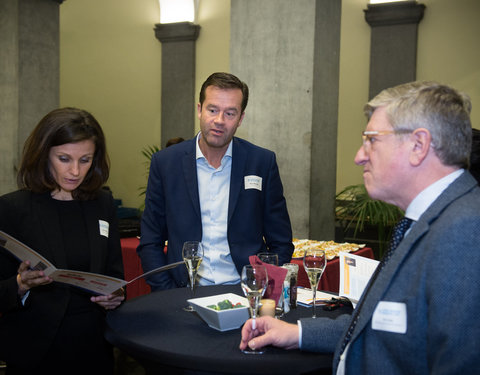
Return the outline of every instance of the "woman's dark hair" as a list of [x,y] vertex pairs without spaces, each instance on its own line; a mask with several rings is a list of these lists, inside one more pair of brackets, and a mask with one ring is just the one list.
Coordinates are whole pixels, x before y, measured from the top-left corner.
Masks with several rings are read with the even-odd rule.
[[79,200],[85,200],[92,199],[107,180],[109,175],[109,159],[107,154],[104,134],[97,120],[88,112],[80,109],[68,107],[54,110],[49,113],[41,120],[27,139],[24,146],[22,159],[17,178],[17,183],[19,187],[39,193],[53,191],[60,188],[49,170],[49,154],[51,147],[88,140],[92,140],[95,145],[95,151],[91,166],[80,186],[72,192],[72,198]]
[[246,83],[243,82],[233,74],[221,72],[217,72],[210,75],[202,85],[199,96],[199,102],[202,107],[205,99],[205,92],[208,86],[212,86],[216,87],[220,89],[240,89],[242,92],[242,98],[241,109],[242,113],[244,112],[248,103],[249,95],[249,89]]

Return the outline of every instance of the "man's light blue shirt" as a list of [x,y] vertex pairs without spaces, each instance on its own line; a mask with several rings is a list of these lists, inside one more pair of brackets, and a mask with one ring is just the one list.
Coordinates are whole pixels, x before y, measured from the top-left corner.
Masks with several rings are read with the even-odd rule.
[[202,133],[198,133],[196,141],[196,162],[202,226],[202,242],[204,249],[204,258],[198,271],[199,285],[228,284],[240,283],[240,277],[233,262],[230,252],[227,235],[228,221],[228,211],[232,157],[232,141],[221,161],[221,165],[216,169],[209,164],[201,151],[198,142]]

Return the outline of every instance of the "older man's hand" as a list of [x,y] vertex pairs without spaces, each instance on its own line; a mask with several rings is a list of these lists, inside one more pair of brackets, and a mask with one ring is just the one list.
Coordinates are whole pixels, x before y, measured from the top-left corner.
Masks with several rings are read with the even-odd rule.
[[295,349],[299,347],[299,329],[297,325],[288,323],[268,316],[256,318],[255,329],[252,329],[252,324],[253,320],[249,319],[243,326],[241,336],[240,349],[243,350],[249,347],[252,349],[258,349],[268,345],[272,345],[278,347],[286,349]]

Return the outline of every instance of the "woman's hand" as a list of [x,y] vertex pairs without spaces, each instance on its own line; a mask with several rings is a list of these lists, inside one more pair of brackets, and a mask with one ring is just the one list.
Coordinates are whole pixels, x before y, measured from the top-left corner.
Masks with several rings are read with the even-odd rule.
[[124,301],[125,297],[124,289],[122,288],[109,295],[92,296],[90,299],[92,302],[96,303],[101,306],[107,310],[112,310],[116,308]]
[[31,270],[29,261],[23,261],[20,265],[18,271],[17,278],[18,290],[18,294],[22,297],[32,288],[42,285],[50,284],[53,280],[45,275],[43,271]]

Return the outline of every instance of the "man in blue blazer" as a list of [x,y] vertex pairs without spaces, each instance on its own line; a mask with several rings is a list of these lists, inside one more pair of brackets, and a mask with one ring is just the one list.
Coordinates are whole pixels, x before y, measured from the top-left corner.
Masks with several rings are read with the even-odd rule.
[[480,361],[480,321],[477,314],[480,309],[480,189],[468,170],[472,128],[469,118],[471,107],[469,98],[447,86],[429,82],[414,82],[385,90],[366,105],[365,109],[369,122],[363,136],[364,142],[356,155],[355,162],[363,167],[365,185],[370,196],[397,205],[413,223],[403,239],[367,286],[352,316],[344,315],[334,320],[323,318],[301,320],[300,327],[262,318],[257,320],[257,331],[252,331],[250,322],[246,323],[242,331],[241,348],[248,346],[260,347],[271,344],[287,348],[300,348],[307,351],[334,352],[333,372],[339,374],[456,374],[476,372]]
[[[279,265],[290,261],[293,250],[291,226],[275,155],[272,151],[261,148],[234,136],[243,119],[248,99],[248,86],[233,75],[225,73],[213,73],[202,85],[197,111],[200,122],[200,131],[195,138],[169,147],[155,154],[152,158],[146,195],[145,210],[142,217],[140,245],[137,250],[145,272],[166,264],[182,260],[182,246],[185,241],[202,241],[205,252],[203,261],[198,272],[200,285],[239,283],[242,267],[249,263],[249,256],[265,251],[278,253]],[[153,275],[147,279],[153,290],[187,286],[188,279],[185,266]],[[166,240],[168,251],[164,252]]]

